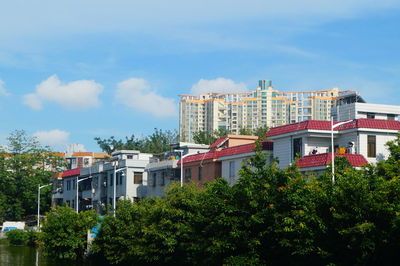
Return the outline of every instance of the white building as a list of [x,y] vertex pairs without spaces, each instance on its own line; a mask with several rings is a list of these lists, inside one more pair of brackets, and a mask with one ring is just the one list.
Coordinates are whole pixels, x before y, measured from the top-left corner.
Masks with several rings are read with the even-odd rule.
[[[293,162],[296,156],[302,157],[307,156],[308,160],[321,160],[321,156],[315,155],[331,152],[331,121],[325,121],[309,120],[301,122],[273,128],[267,133],[267,137],[274,142],[274,149],[273,156],[279,159],[279,167],[284,168]],[[334,142],[335,152],[346,154],[346,153],[362,155],[368,163],[375,163],[380,160],[387,158],[389,153],[385,144],[389,141],[395,139],[400,129],[400,121],[360,118],[362,119],[349,120],[348,123],[339,126],[334,129]]]
[[400,114],[400,106],[394,105],[372,104],[368,103],[355,102],[351,103],[342,103],[332,108],[332,116],[335,121],[340,121],[356,119],[365,118],[379,119],[390,120],[399,120]]
[[[113,154],[109,161],[103,161],[97,162],[90,167],[80,168],[65,171],[61,173],[53,180],[54,184],[53,205],[61,205],[65,204],[76,209],[76,202],[77,180],[79,180],[79,190],[78,194],[79,200],[79,210],[94,208],[97,212],[101,213],[107,205],[112,205],[114,196],[114,186],[116,186],[116,192],[115,196],[116,200],[123,199],[127,199],[134,201],[140,198],[144,198],[146,194],[146,189],[147,175],[144,169],[149,162],[152,155],[133,150],[122,150],[111,153]],[[114,171],[116,174],[114,183]]]

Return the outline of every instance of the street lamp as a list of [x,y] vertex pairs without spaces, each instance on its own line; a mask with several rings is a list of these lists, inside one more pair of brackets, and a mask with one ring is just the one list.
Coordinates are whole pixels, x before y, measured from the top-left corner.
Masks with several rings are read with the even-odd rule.
[[[114,164],[114,168],[113,181],[113,215],[115,218],[116,212],[116,173],[122,171],[126,170],[127,172],[128,167],[125,167],[117,170],[116,168],[117,166],[117,160]],[[127,174],[126,175],[127,177]]]
[[332,163],[332,183],[336,182],[335,181],[335,161],[334,156],[335,158],[334,149],[334,145],[333,132],[334,128],[335,128],[344,124],[346,124],[353,121],[354,120],[345,121],[338,123],[334,125],[333,122],[333,117],[331,117],[331,145]]
[[53,184],[49,184],[41,186],[40,185],[39,183],[38,188],[38,197],[37,212],[37,227],[39,231],[40,225],[40,190],[45,187],[52,185]]
[[78,175],[76,178],[76,213],[80,212],[79,211],[79,193],[78,195],[79,190],[78,188],[79,182],[85,181],[86,180],[92,178],[91,174],[90,176],[82,179],[78,179],[79,177]]

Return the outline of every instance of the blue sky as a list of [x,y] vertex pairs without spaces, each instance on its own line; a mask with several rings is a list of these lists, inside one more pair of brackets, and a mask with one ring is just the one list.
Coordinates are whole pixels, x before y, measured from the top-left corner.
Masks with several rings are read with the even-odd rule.
[[400,63],[400,1],[342,0],[333,1],[319,0],[300,1],[292,0],[271,1],[266,0],[229,1],[225,0],[203,1],[177,1],[93,0],[28,1],[15,0],[1,2],[0,16],[0,145],[14,129],[23,129],[57,150],[64,151],[66,143],[83,143],[88,151],[99,151],[93,138],[97,136],[104,138],[113,135],[120,138],[133,134],[139,137],[151,133],[155,127],[162,129],[178,129],[178,95],[211,90],[221,91],[254,89],[259,79],[271,79],[275,88],[281,91],[328,89],[334,87],[357,90],[370,103],[399,104]]

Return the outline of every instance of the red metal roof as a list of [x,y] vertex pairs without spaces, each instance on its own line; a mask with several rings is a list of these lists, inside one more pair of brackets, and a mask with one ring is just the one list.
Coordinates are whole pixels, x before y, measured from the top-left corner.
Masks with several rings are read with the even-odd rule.
[[[322,120],[309,120],[305,121],[276,127],[270,129],[266,135],[267,137],[285,134],[297,131],[306,130],[322,130],[326,131],[331,129],[331,122]],[[363,119],[357,119],[342,125],[341,125],[334,129],[335,131],[339,131],[356,128],[386,129],[389,130],[400,130],[400,121],[393,120],[371,119],[361,118]],[[340,123],[341,122],[335,121],[334,124]]]
[[72,154],[72,157],[80,157],[89,156],[93,156],[93,153],[91,152],[76,152]]
[[80,170],[82,169],[78,168],[74,168],[76,169],[67,170],[62,172],[62,176],[61,177],[63,178],[73,176],[80,175]]
[[[314,167],[323,166],[327,165],[331,163],[332,154],[330,153],[321,153],[323,154],[308,155],[301,158],[297,163],[297,167],[299,168],[303,168]],[[339,153],[335,153],[335,158],[339,156],[345,157],[353,167],[359,167],[368,164],[368,162],[363,155],[359,154],[351,154],[345,153],[343,154]]]
[[[213,152],[197,153],[199,154],[190,155],[184,158],[183,160],[184,164],[192,162],[200,161],[205,160],[212,159],[216,159],[218,158],[217,153],[218,155],[219,151],[211,151]],[[179,160],[177,164],[179,165],[181,162],[181,160]]]

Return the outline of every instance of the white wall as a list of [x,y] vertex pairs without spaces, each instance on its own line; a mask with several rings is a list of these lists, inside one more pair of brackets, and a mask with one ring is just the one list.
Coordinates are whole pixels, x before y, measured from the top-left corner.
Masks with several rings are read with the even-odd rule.
[[275,139],[273,140],[274,144],[273,157],[279,159],[279,164],[277,165],[281,168],[284,168],[290,164],[292,160],[291,139],[290,137],[287,137],[283,138]]

